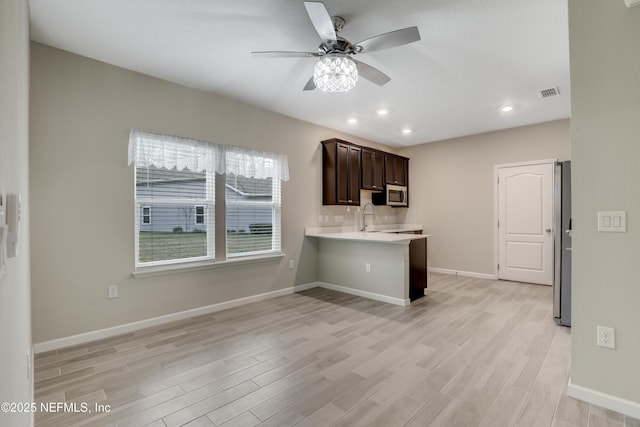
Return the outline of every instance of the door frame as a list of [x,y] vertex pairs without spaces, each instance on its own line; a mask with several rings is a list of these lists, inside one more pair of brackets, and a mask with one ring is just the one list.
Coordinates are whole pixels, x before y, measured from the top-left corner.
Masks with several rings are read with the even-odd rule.
[[[494,212],[493,225],[494,247],[494,257],[493,274],[495,279],[499,281],[499,273],[498,269],[499,257],[499,230],[498,226],[499,214],[499,197],[498,179],[499,169],[506,168],[524,166],[529,166],[545,164],[552,164],[554,172],[555,172],[555,164],[558,162],[557,158],[548,159],[533,161],[516,162],[512,163],[498,164],[494,165],[493,187],[494,191]],[[555,227],[556,220],[555,215],[555,206],[553,206],[552,230],[553,242],[553,247],[552,249],[555,253],[555,236],[556,232]],[[555,194],[555,174],[554,175],[552,185],[553,194]],[[554,271],[555,269],[555,255],[554,257]],[[553,197],[554,203],[555,205],[555,197]]]

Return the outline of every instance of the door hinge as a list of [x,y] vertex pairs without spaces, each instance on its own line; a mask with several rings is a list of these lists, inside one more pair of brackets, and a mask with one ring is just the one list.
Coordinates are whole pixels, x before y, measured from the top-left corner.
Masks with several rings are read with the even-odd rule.
[[499,177],[497,177],[497,182],[499,185]]
[[497,226],[499,229],[500,224],[499,219],[497,222]]
[[497,268],[499,270],[500,265],[498,263]]

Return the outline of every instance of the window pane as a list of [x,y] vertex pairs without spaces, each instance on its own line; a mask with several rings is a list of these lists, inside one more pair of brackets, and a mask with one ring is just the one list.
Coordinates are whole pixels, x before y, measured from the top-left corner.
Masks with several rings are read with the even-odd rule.
[[181,261],[191,259],[212,258],[214,250],[213,237],[213,229],[210,234],[207,228],[209,222],[213,227],[213,217],[210,221],[206,219],[209,214],[213,215],[213,183],[214,175],[203,172],[194,172],[187,169],[182,170],[151,167],[136,169],[136,198],[145,205],[140,208],[141,215],[137,223],[138,239],[138,264],[173,261]]
[[[274,201],[274,181],[270,179],[257,179],[227,174],[226,187],[226,207],[227,255],[231,257],[256,252],[274,251],[280,249],[274,243],[274,220],[276,211]],[[279,233],[276,240],[279,241]]]

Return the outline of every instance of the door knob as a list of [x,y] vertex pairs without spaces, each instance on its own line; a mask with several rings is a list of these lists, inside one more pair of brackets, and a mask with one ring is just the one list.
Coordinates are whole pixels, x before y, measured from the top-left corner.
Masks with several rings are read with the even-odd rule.
[[548,233],[551,233],[552,230],[549,228],[548,227],[545,231]]

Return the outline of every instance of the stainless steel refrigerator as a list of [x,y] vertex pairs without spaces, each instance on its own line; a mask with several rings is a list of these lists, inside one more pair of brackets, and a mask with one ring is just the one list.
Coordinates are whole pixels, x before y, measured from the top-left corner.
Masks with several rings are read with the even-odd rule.
[[571,190],[571,161],[565,161],[556,163],[554,196],[555,216],[555,275],[553,289],[553,314],[555,322],[559,325],[571,326],[571,263],[572,251]]

